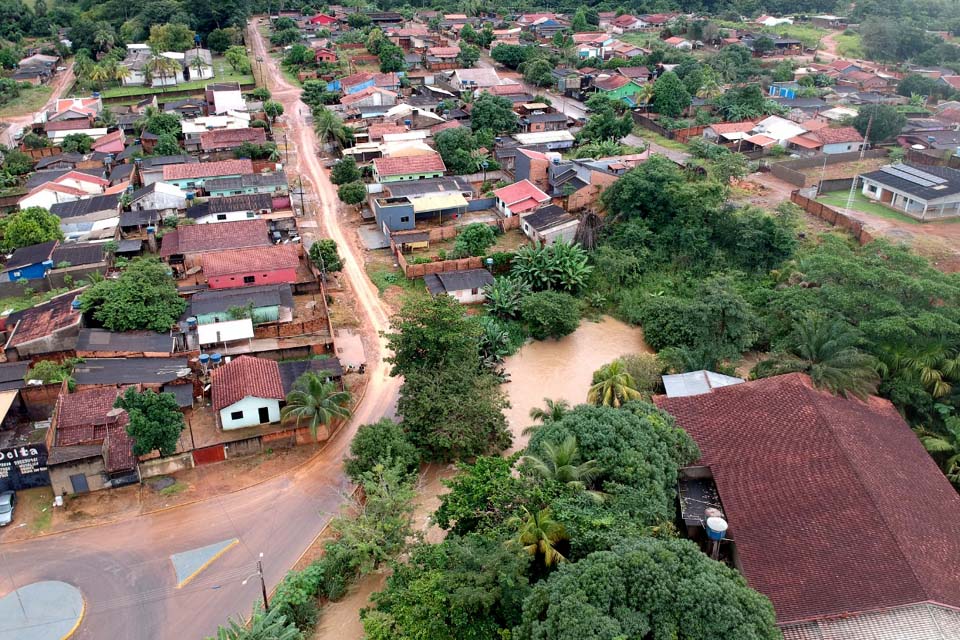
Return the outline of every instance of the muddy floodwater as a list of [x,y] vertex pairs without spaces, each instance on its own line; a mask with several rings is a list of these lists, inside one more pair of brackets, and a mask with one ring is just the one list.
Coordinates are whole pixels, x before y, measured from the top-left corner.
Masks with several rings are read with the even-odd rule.
[[604,316],[600,322],[583,321],[574,333],[559,340],[536,341],[527,344],[516,354],[506,359],[506,369],[512,381],[504,386],[511,404],[506,413],[514,439],[513,451],[522,448],[527,439],[520,434],[530,424],[529,412],[532,407],[543,406],[543,398],[564,399],[572,405],[584,403],[594,370],[622,355],[633,353],[652,352],[644,341],[642,330],[612,318]]

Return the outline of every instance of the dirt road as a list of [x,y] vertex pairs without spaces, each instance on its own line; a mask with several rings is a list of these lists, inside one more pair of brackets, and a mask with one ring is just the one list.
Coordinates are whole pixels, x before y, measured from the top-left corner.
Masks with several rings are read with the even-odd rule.
[[[81,589],[86,605],[86,615],[74,638],[81,640],[120,638],[127,640],[177,640],[209,637],[228,616],[247,615],[260,590],[255,580],[241,584],[254,571],[259,552],[264,554],[263,565],[268,589],[276,585],[344,504],[352,487],[342,471],[342,461],[358,425],[374,421],[395,411],[399,381],[390,377],[382,356],[385,347],[379,338],[372,341],[366,355],[371,376],[366,395],[351,420],[326,445],[322,452],[308,464],[247,489],[207,500],[114,523],[26,541],[0,544],[0,597],[20,587],[41,580],[63,580]],[[284,81],[251,23],[251,44],[269,64],[268,81],[275,98],[283,103],[289,116],[290,134],[298,148],[298,164],[287,169],[312,184],[309,210],[322,230],[337,241],[345,258],[345,271],[369,336],[387,327],[388,318],[364,272],[357,248],[340,228],[338,200],[316,157],[316,143],[303,115],[308,113],[295,89]],[[236,538],[240,542],[184,587],[179,588],[169,555]]]

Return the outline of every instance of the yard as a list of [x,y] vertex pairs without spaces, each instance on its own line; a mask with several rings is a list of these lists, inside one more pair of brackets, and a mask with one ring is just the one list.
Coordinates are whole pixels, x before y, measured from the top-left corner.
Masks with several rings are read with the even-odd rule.
[[821,177],[826,180],[849,178],[877,170],[882,166],[890,164],[889,156],[881,158],[866,158],[861,161],[844,162],[800,170],[811,181],[807,183],[820,181]]
[[646,48],[648,48],[654,43],[660,40],[660,32],[626,32],[616,37],[620,40],[627,43]]
[[838,35],[833,38],[836,44],[837,53],[842,57],[849,58],[859,59],[864,57],[864,52],[862,47],[861,36],[857,33],[851,32],[848,36],[847,32]]
[[43,107],[52,94],[53,88],[45,85],[37,86],[27,85],[21,92],[17,98],[0,108],[0,117],[11,117],[22,116],[37,112]]
[[241,74],[234,71],[222,56],[213,57],[214,78],[207,80],[199,80],[182,83],[175,86],[153,88],[140,86],[127,86],[109,87],[101,93],[105,99],[121,97],[135,97],[139,98],[145,95],[156,94],[161,95],[169,92],[194,91],[201,92],[207,84],[214,82],[237,82],[241,84],[251,84],[255,82],[253,74]]
[[[871,201],[864,197],[861,193],[857,192],[852,203],[851,209],[879,217],[908,224],[920,224],[920,222],[906,215],[897,212],[889,208]],[[832,192],[819,197],[818,201],[841,212],[846,208],[849,195],[849,191]]]

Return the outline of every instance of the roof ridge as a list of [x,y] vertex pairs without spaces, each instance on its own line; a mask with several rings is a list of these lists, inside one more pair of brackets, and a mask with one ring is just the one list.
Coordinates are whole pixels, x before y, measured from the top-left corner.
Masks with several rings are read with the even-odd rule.
[[842,439],[838,438],[830,422],[823,414],[820,407],[820,403],[816,402],[813,393],[826,393],[812,387],[813,381],[807,374],[797,373],[796,377],[803,376],[809,380],[810,386],[803,381],[801,385],[804,394],[816,413],[819,422],[824,426],[845,461],[848,468],[858,480],[885,529],[905,562],[910,569],[912,575],[921,592],[931,600],[931,595],[925,584],[920,578],[915,567],[911,556],[905,553],[901,542],[890,525],[884,512],[880,507],[870,486],[865,480],[859,468],[850,457],[845,447]]

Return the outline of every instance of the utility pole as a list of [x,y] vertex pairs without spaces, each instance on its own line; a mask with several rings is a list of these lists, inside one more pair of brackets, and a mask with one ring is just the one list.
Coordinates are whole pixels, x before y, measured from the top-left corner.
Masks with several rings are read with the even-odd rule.
[[301,216],[305,216],[306,214],[305,206],[304,201],[304,191],[302,183],[302,176],[298,176],[299,193],[300,197],[301,205]]
[[269,613],[269,609],[268,596],[266,588],[265,583],[262,567],[262,560],[258,560],[257,564],[262,593],[264,605],[264,609],[265,613]]
[[[861,148],[859,158],[860,163],[864,160],[867,144],[869,144],[869,138],[870,136],[875,114],[872,114],[868,121],[864,136],[864,142]],[[849,216],[849,212],[853,204],[855,197],[857,188],[858,180],[857,176],[854,176],[844,211],[844,216]],[[879,104],[879,97],[876,103]]]

